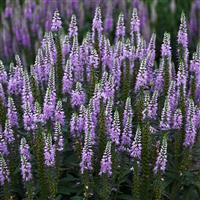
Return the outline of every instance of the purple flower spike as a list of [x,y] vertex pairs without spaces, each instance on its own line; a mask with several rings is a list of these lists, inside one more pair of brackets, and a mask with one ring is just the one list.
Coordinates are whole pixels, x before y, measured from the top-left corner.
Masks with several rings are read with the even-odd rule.
[[78,30],[76,16],[74,15],[72,15],[71,20],[69,27],[69,38],[71,38],[78,35]]
[[167,96],[166,98],[162,112],[161,116],[160,127],[162,130],[166,130],[170,129],[171,125],[171,110],[169,102],[169,98]]
[[132,146],[130,150],[130,156],[134,158],[139,159],[141,158],[142,145],[141,144],[141,135],[142,135],[140,127],[138,125],[137,129],[136,134],[134,138],[134,140],[132,144]]
[[196,108],[194,104],[194,101],[191,99],[190,98],[189,105],[186,118],[187,119],[186,126],[186,134],[184,144],[183,144],[185,147],[192,148],[193,144],[194,145],[197,133],[196,126]]
[[148,105],[148,117],[152,119],[156,119],[158,108],[158,92],[159,91],[155,90],[151,99]]
[[109,143],[108,141],[104,152],[103,157],[101,161],[101,168],[99,174],[99,175],[108,174],[106,175],[111,176],[112,174],[112,167],[111,152],[111,143],[109,140]]
[[134,42],[138,45],[140,42],[140,21],[138,15],[137,10],[138,9],[134,8],[132,13],[131,24],[131,30],[130,35],[131,33],[132,45]]
[[178,33],[178,44],[182,45],[185,49],[186,48],[188,47],[188,38],[187,29],[187,25],[185,15],[183,12],[181,15],[181,22]]
[[55,165],[55,145],[52,144],[52,137],[50,133],[48,133],[45,137],[45,144],[44,151],[45,165],[49,167],[54,167]]
[[72,89],[73,84],[73,80],[72,71],[71,64],[70,60],[67,60],[67,63],[65,67],[63,79],[63,93],[66,94],[66,93],[70,94]]
[[164,173],[166,169],[167,159],[167,138],[165,135],[162,142],[162,145],[156,161],[156,164],[154,168],[154,172],[157,174],[159,172]]
[[23,67],[21,63],[21,61],[18,55],[15,57],[17,65],[13,68],[13,71],[11,73],[8,85],[8,90],[10,94],[21,95],[22,93],[23,85],[24,81],[23,78],[24,76],[23,71]]
[[85,93],[82,88],[82,84],[78,82],[76,84],[76,89],[74,90],[72,90],[71,97],[71,103],[73,107],[80,106],[84,104],[86,99],[86,97]]
[[132,118],[129,114],[128,117],[122,133],[121,140],[121,145],[120,149],[123,151],[128,151],[128,152],[130,151],[132,134]]
[[126,100],[125,109],[124,108],[123,119],[123,126],[125,126],[127,122],[129,115],[132,119],[133,113],[131,102],[131,98],[129,96]]
[[182,113],[180,109],[177,109],[174,114],[173,123],[173,128],[176,129],[181,129],[182,125],[183,122],[181,121],[183,120]]
[[59,12],[57,11],[55,11],[53,17],[51,27],[51,31],[54,32],[58,32],[62,27],[62,23]]
[[121,132],[120,123],[119,114],[117,110],[116,110],[114,114],[114,119],[112,125],[111,133],[110,134],[110,138],[112,142],[116,145],[119,145],[120,143],[120,138]]
[[7,140],[6,142],[4,134],[0,125],[0,154],[3,155],[8,155],[9,151],[8,152]]
[[[102,32],[103,31],[102,22],[101,11],[100,7],[97,7],[95,13],[94,20],[93,18],[92,30],[93,34],[95,34],[95,30],[96,32],[97,30],[98,34]],[[94,37],[93,35],[93,40],[94,38]]]
[[30,161],[31,159],[30,152],[30,148],[25,138],[22,138],[21,141],[20,149],[21,163],[21,169],[22,177],[24,182],[27,182],[32,180],[32,169]]
[[111,98],[109,99],[108,99],[105,112],[106,120],[106,125],[107,135],[110,136],[112,123],[112,118],[113,104],[113,99]]
[[7,113],[7,117],[10,122],[12,128],[14,127],[18,127],[18,116],[16,108],[13,100],[12,97],[8,97],[8,106],[7,106],[8,108]]
[[3,84],[7,84],[8,78],[7,80],[8,76],[7,78],[7,73],[4,66],[2,61],[0,59],[0,83]]
[[56,143],[56,150],[59,151],[63,151],[64,147],[64,140],[62,130],[61,124],[58,122],[56,122],[55,125],[54,140]]
[[135,90],[135,91],[139,91],[141,88],[145,88],[147,85],[148,81],[147,77],[148,77],[147,71],[148,73],[147,68],[146,60],[144,60],[146,59],[142,60],[139,70],[136,81]]
[[125,30],[124,19],[124,15],[121,13],[118,18],[117,26],[116,31],[116,37],[118,41],[121,37],[123,39],[125,36]]
[[55,81],[55,75],[53,67],[52,66],[51,73],[49,79],[48,86],[45,96],[43,109],[43,113],[44,121],[53,120],[55,110],[56,102],[56,98]]
[[25,105],[23,117],[24,127],[25,130],[30,131],[35,129],[36,127],[34,121],[34,115],[30,106],[30,104],[28,101]]
[[10,121],[6,120],[4,132],[3,134],[5,139],[8,144],[13,143],[15,140],[12,128],[11,127]]
[[10,174],[8,169],[7,164],[5,160],[1,154],[0,157],[0,185],[3,186],[4,184],[9,182],[10,180]]
[[62,101],[58,101],[57,104],[55,112],[55,121],[58,122],[63,126],[64,126],[65,121],[65,117],[62,105]]
[[80,165],[81,169],[81,173],[83,174],[86,170],[89,171],[91,171],[93,169],[92,164],[93,150],[92,152],[91,136],[90,131],[88,131],[85,136],[85,140],[84,145],[82,152],[82,157]]
[[168,33],[164,33],[163,43],[161,47],[161,51],[162,57],[168,57],[166,58],[171,57],[171,53],[170,38],[170,34]]

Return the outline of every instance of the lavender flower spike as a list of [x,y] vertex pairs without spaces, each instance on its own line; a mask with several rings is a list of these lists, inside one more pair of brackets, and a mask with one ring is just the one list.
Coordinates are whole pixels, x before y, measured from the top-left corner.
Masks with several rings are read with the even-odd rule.
[[85,93],[82,88],[82,84],[78,82],[76,84],[76,89],[74,90],[72,90],[71,97],[71,103],[73,107],[78,106],[80,106],[84,104],[86,99]]
[[81,173],[83,174],[85,170],[91,171],[93,169],[92,164],[93,150],[92,152],[91,138],[90,129],[85,136],[84,146],[82,152],[82,157],[80,165],[81,169]]
[[12,128],[13,127],[18,127],[18,116],[16,108],[13,100],[12,97],[8,97],[8,104],[7,117],[9,120]]
[[65,121],[65,117],[62,105],[62,101],[60,99],[57,103],[55,111],[55,121],[58,122],[63,126],[64,126]]
[[117,26],[116,31],[116,37],[118,41],[121,37],[123,39],[125,36],[125,30],[124,19],[124,15],[121,13],[118,18]]
[[54,32],[58,32],[62,27],[62,23],[59,12],[57,11],[55,11],[53,17],[51,27],[51,31]]
[[64,138],[63,136],[61,124],[58,122],[55,123],[55,126],[54,130],[55,128],[54,135],[54,140],[56,143],[56,150],[59,151],[63,151],[64,147]]
[[71,20],[69,27],[69,38],[71,38],[78,35],[78,30],[76,16],[74,15],[72,15]]
[[22,138],[21,141],[20,149],[21,161],[21,170],[23,181],[26,182],[32,180],[32,171],[31,171],[32,169],[30,161],[31,158],[30,153],[30,148],[28,144],[27,143],[25,138]]
[[183,12],[181,15],[181,22],[178,33],[178,44],[182,45],[185,49],[186,48],[188,47],[188,42],[187,27],[185,15]]
[[109,142],[111,141],[107,142],[106,148],[104,152],[103,157],[101,161],[101,167],[99,175],[108,174],[108,176],[111,176],[112,174],[112,167],[111,152],[111,142]]
[[0,156],[0,184],[2,187],[5,183],[10,181],[10,176],[9,178],[10,174],[7,166],[7,164],[5,160],[1,154]]
[[52,137],[50,133],[48,133],[45,137],[45,144],[44,151],[45,165],[49,167],[54,167],[55,165],[55,146],[56,145],[52,144]]
[[158,172],[164,173],[166,169],[167,159],[167,136],[165,135],[163,139],[161,149],[159,153],[157,158],[155,168],[154,166],[154,171],[157,175]]
[[142,145],[141,144],[141,130],[139,126],[137,128],[136,134],[134,138],[134,140],[132,144],[132,146],[130,150],[130,156],[134,158],[139,159],[141,158]]
[[100,7],[97,7],[95,13],[94,20],[93,18],[92,31],[94,35],[95,33],[96,30],[97,32],[100,33],[103,31],[102,22],[101,10]]
[[171,122],[171,111],[169,102],[169,98],[167,96],[166,98],[162,112],[161,116],[160,127],[160,128],[164,130],[168,130],[170,128]]
[[162,57],[171,57],[171,53],[170,38],[170,34],[165,32],[164,34],[163,43],[161,47],[161,51]]
[[184,144],[183,144],[185,147],[192,148],[192,147],[195,142],[197,132],[196,127],[196,108],[194,104],[194,102],[191,98],[189,102],[189,107],[188,109],[186,119],[187,117],[186,128],[186,132]]
[[120,125],[119,112],[116,110],[114,114],[114,119],[112,125],[110,136],[111,139],[114,144],[115,142],[115,145],[119,145],[120,143],[120,136],[121,132]]

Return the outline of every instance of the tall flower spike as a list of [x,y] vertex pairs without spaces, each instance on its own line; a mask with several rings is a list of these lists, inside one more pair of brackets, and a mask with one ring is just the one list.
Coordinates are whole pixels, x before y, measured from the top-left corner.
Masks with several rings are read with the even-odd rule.
[[80,135],[76,135],[78,134],[77,131],[77,114],[75,113],[73,113],[70,121],[70,134],[72,138],[78,138],[76,137]]
[[0,82],[0,101],[4,106],[6,103],[6,99],[4,90],[2,85]]
[[55,110],[56,102],[56,98],[55,81],[55,74],[53,66],[50,73],[50,77],[49,78],[47,90],[45,96],[43,109],[43,113],[44,121],[46,121],[50,119],[53,119]]
[[107,103],[105,112],[106,120],[106,125],[107,135],[110,136],[112,123],[112,117],[113,103],[113,98],[111,98],[113,97],[109,98]]
[[23,67],[21,63],[21,61],[18,55],[15,56],[16,62],[16,66],[10,69],[12,70],[11,73],[9,80],[8,87],[9,94],[21,95],[23,87],[23,82],[24,84],[23,80],[24,76],[23,75]]
[[33,108],[33,95],[31,89],[30,81],[29,79],[29,75],[27,71],[24,71],[24,76],[23,85],[22,96],[23,108],[25,108],[27,103],[29,103],[30,107]]
[[125,107],[123,115],[123,126],[125,126],[127,122],[128,118],[129,115],[132,119],[133,114],[131,102],[131,98],[129,96],[126,101]]
[[95,15],[93,20],[92,29],[92,33],[93,43],[95,39],[95,32],[97,31],[100,37],[100,33],[103,31],[102,20],[101,11],[100,7],[97,7],[95,11]]
[[110,137],[111,141],[116,145],[119,145],[120,143],[120,138],[121,132],[120,123],[119,112],[116,110],[115,110],[113,122],[112,123],[112,127]]
[[164,173],[166,169],[167,159],[167,136],[165,135],[163,139],[161,148],[157,158],[155,168],[154,166],[154,171],[157,175],[158,172]]
[[70,59],[69,61],[68,59],[64,70],[63,83],[63,92],[64,94],[67,93],[69,94],[71,92],[73,84],[73,80],[72,71]]
[[12,128],[11,127],[10,121],[8,120],[6,120],[5,125],[4,133],[3,134],[5,139],[8,144],[9,144],[15,141],[15,140]]
[[62,27],[62,23],[59,12],[57,11],[55,11],[53,17],[51,27],[51,31],[54,32],[58,32]]
[[182,45],[185,49],[186,48],[188,47],[188,40],[187,27],[186,18],[184,13],[182,11],[181,18],[181,22],[178,33],[178,44]]
[[177,85],[179,88],[182,84],[185,88],[186,85],[187,79],[186,69],[185,64],[181,61],[179,64],[179,66],[177,76]]
[[54,167],[55,165],[55,146],[56,145],[52,144],[52,137],[50,133],[48,133],[45,137],[45,144],[44,151],[45,165],[49,167]]
[[167,97],[166,97],[164,105],[161,116],[160,127],[161,129],[166,130],[170,129],[171,123],[171,110],[169,102],[169,98]]
[[4,132],[3,134],[2,128],[0,125],[0,155],[8,155],[9,151],[8,150],[7,141],[5,139]]
[[62,102],[60,99],[57,103],[57,105],[55,111],[55,121],[58,122],[63,126],[64,126],[65,121],[65,117],[63,109]]
[[186,118],[187,118],[186,125],[186,132],[184,144],[183,144],[185,147],[192,148],[192,147],[195,142],[197,132],[196,127],[196,108],[194,104],[194,101],[191,99],[190,98],[189,105]]
[[30,161],[31,160],[30,149],[30,148],[25,138],[22,138],[21,141],[20,149],[21,163],[21,171],[22,177],[24,182],[28,182],[28,181],[32,180],[32,169]]
[[125,30],[124,19],[124,15],[121,13],[118,18],[117,26],[116,31],[116,37],[118,41],[121,37],[123,39],[125,36]]
[[171,53],[170,38],[170,34],[165,32],[164,34],[163,43],[161,47],[161,53],[162,57],[171,57]]
[[135,8],[134,8],[132,13],[131,24],[131,32],[130,32],[132,40],[132,45],[134,42],[138,45],[140,42],[140,21],[137,13],[137,9]]
[[82,133],[84,130],[85,119],[86,109],[84,105],[81,105],[79,112],[79,114],[77,120],[77,124],[79,133]]
[[71,48],[70,39],[69,41],[69,37],[70,36],[66,35],[65,36],[62,43],[62,51],[63,59],[65,59],[65,56],[69,54]]
[[71,20],[69,27],[69,38],[71,38],[78,35],[78,31],[77,20],[75,15],[72,15]]
[[34,113],[33,113],[29,102],[26,102],[24,110],[23,117],[24,129],[28,131],[34,130],[35,128],[34,117]]
[[151,99],[148,105],[148,117],[152,119],[156,119],[158,108],[158,92],[159,91],[155,90]]
[[131,145],[132,131],[132,118],[129,114],[128,117],[122,133],[121,140],[121,145],[120,149],[123,151],[128,151],[129,153]]
[[80,165],[81,169],[81,171],[82,175],[87,169],[87,171],[91,171],[93,169],[92,164],[93,150],[92,152],[91,136],[90,131],[89,129],[85,136],[84,146],[82,152],[82,156]]
[[177,109],[174,114],[173,121],[173,128],[176,129],[181,129],[182,128],[183,118],[182,113],[180,109]]
[[85,93],[82,88],[82,85],[79,81],[78,83],[77,81],[75,90],[72,90],[71,97],[71,103],[73,107],[80,106],[84,104],[86,99],[86,97]]
[[39,123],[43,123],[44,122],[43,119],[44,119],[40,104],[37,102],[35,102],[34,111],[34,122],[37,127],[38,122]]
[[150,96],[149,92],[146,92],[144,95],[144,109],[142,113],[143,115],[143,119],[146,119],[148,115],[148,108],[150,101]]
[[141,138],[142,135],[140,127],[138,125],[136,132],[133,143],[132,144],[130,151],[130,156],[134,158],[139,159],[141,158],[141,153],[142,149]]
[[10,181],[10,177],[9,177],[10,175],[7,164],[5,160],[1,154],[0,157],[0,184],[2,187],[5,183]]
[[148,82],[147,77],[148,77],[147,70],[146,59],[143,59],[141,62],[139,70],[136,81],[135,90],[135,91],[139,91],[141,88],[145,88],[146,87]]
[[8,78],[7,80],[8,76],[7,78],[7,73],[4,66],[3,62],[0,60],[0,83],[3,84],[7,84]]
[[109,79],[105,81],[102,85],[102,96],[104,100],[104,102],[105,102],[110,98],[114,96],[114,91],[115,93],[114,86],[114,79],[112,75],[111,75],[107,78]]
[[12,128],[14,127],[18,127],[18,116],[16,108],[12,97],[9,96],[8,99],[8,107],[7,105],[8,109],[7,112],[7,117],[10,122]]
[[56,121],[55,126],[54,140],[56,143],[56,150],[59,151],[63,151],[64,147],[64,138],[63,136],[61,124],[58,122],[57,123]]
[[177,103],[178,105],[177,98],[177,93],[176,86],[176,82],[172,80],[170,83],[168,91],[169,101],[170,106],[172,113],[174,110],[175,108],[176,110]]
[[111,143],[112,142],[108,141],[101,161],[101,167],[99,175],[107,174],[109,176],[113,175],[112,174],[112,167],[111,152]]

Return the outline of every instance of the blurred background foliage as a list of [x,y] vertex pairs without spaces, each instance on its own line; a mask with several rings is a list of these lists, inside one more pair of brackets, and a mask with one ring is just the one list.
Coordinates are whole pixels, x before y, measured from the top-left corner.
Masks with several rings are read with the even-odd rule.
[[[126,13],[131,13],[133,6],[133,2],[136,2],[136,4],[143,3],[147,6],[148,12],[147,21],[148,19],[148,25],[150,25],[150,29],[148,37],[149,40],[151,33],[155,32],[157,36],[157,58],[159,58],[160,48],[162,41],[164,32],[168,31],[167,32],[171,33],[172,43],[172,49],[175,49],[177,44],[176,41],[178,27],[180,20],[181,12],[184,11],[188,20],[188,26],[190,21],[192,3],[200,1],[200,0],[134,0],[124,0],[119,3],[118,7],[112,5],[114,10],[112,12],[114,25],[115,27],[119,13],[122,12],[126,15]],[[90,6],[90,13],[85,11],[84,16],[84,24],[79,31],[79,35],[80,41],[86,33],[91,29],[90,24],[93,18],[94,12],[91,8],[94,8]],[[87,2],[92,5],[96,5],[100,4],[101,8],[102,6],[107,13],[107,8],[105,8],[108,4],[103,4],[106,2],[103,0],[89,0],[91,1],[83,0],[74,0],[73,2],[79,3],[80,11],[85,8],[86,1]],[[195,38],[190,37],[190,51],[194,52],[197,43],[198,37],[193,37]],[[7,1],[5,0],[0,0],[0,12],[4,11],[6,7]],[[27,0],[11,0],[10,3],[16,2],[23,7]],[[65,18],[62,18],[65,20],[64,25],[64,29],[67,30],[69,21]],[[114,39],[114,28],[110,33],[110,40]],[[30,60],[28,64],[32,64],[34,60],[35,53]],[[110,0],[111,4],[115,4],[116,0]],[[105,20],[106,14],[104,11],[102,14]],[[42,0],[35,0],[38,5]],[[64,2],[70,2],[70,0],[61,0]],[[176,52],[173,52],[173,56],[176,57]],[[4,60],[4,57],[1,54],[0,58]],[[1,27],[3,23],[2,16],[1,19]],[[141,9],[140,12],[146,12],[145,10]],[[0,35],[3,34],[1,30]],[[191,32],[191,30],[188,31]]]

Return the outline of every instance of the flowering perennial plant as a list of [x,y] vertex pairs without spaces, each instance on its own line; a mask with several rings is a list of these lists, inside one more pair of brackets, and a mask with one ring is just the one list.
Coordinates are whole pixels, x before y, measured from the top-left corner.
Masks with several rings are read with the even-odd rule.
[[[80,38],[79,25],[80,15],[71,15],[67,34],[65,34],[66,24],[63,12],[62,3],[58,3],[50,22],[45,20],[46,32],[37,52],[34,65],[29,66],[16,54],[14,62],[8,66],[0,60],[0,199],[45,199],[129,199],[146,200],[153,199],[160,200],[169,195],[171,200],[179,195],[183,200],[184,194],[182,188],[188,188],[181,180],[188,180],[187,176],[195,177],[193,189],[199,187],[199,180],[200,174],[195,167],[199,167],[198,160],[200,117],[200,48],[199,46],[190,61],[188,46],[189,46],[187,22],[185,15],[181,14],[181,22],[177,38],[177,59],[173,62],[171,42],[171,37],[169,33],[164,33],[160,60],[155,58],[157,54],[156,43],[156,33],[152,34],[151,40],[147,40],[142,31],[143,23],[140,12],[141,2],[136,0],[128,26],[126,13],[120,13],[115,27],[114,41],[110,37],[109,32],[114,26],[110,10],[106,12],[105,20],[100,6],[95,9],[90,32]],[[22,22],[22,31],[19,27],[21,23],[17,17],[13,28],[17,41],[29,46],[30,40],[28,30],[36,31],[40,24],[39,20],[43,15],[35,1],[27,0],[23,9],[26,19],[21,18]],[[4,16],[11,19],[13,14],[11,1],[8,0]],[[13,49],[9,49],[9,37],[3,39],[5,48],[4,52],[8,57]],[[48,8],[45,15],[52,15],[51,10],[48,6],[52,1],[44,0],[43,4]],[[77,1],[69,1],[74,10],[79,10]],[[84,6],[89,6],[89,1],[84,0]],[[40,15],[33,13],[36,7]],[[172,173],[175,173],[175,180],[172,179]],[[35,21],[29,24],[26,20]]]

